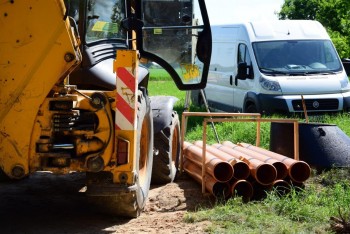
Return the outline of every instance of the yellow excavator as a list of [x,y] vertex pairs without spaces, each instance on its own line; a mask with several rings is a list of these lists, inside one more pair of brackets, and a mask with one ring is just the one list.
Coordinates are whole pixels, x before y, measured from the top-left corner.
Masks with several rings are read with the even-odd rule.
[[[211,53],[211,35],[209,21],[204,0],[38,0],[34,1],[16,0],[2,0],[0,5],[0,176],[2,180],[16,181],[27,177],[33,172],[48,171],[57,174],[75,172],[86,172],[87,195],[107,213],[131,217],[137,217],[145,205],[151,182],[161,184],[172,182],[176,176],[181,147],[179,118],[174,108],[176,98],[169,96],[148,96],[149,75],[152,69],[148,69],[149,64],[156,63],[168,72],[180,90],[200,89],[205,88]],[[152,61],[152,63],[140,63],[143,61]]]

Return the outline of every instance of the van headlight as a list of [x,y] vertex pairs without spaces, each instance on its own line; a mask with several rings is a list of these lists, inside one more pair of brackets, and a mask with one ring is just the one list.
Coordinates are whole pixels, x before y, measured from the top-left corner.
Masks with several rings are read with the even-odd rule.
[[341,88],[344,89],[345,88],[349,88],[348,85],[349,85],[349,81],[347,77],[343,78],[345,79],[340,80]]
[[271,91],[276,91],[274,92],[281,91],[281,88],[278,82],[277,81],[273,81],[265,78],[261,76],[259,80],[260,85],[266,90]]

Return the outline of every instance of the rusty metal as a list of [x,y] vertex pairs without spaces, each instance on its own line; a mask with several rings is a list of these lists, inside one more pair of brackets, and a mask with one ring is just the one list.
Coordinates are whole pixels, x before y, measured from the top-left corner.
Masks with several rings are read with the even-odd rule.
[[[233,167],[229,163],[222,160],[216,157],[212,154],[207,152],[204,167],[204,171],[208,172],[211,176],[220,182],[226,182],[230,180],[233,176]],[[185,158],[191,161],[202,168],[202,161],[203,157],[202,153],[202,148],[199,147],[192,144],[188,142],[184,142],[183,148],[184,152]],[[202,178],[203,176],[203,171],[202,173]]]
[[305,118],[306,123],[309,123],[309,118],[308,117],[307,110],[304,97],[302,96],[304,95],[301,95],[302,105]]
[[219,144],[213,144],[213,146],[224,152],[228,153],[234,157],[238,158],[245,162],[249,165],[251,173],[251,176],[258,182],[264,185],[270,185],[276,180],[277,172],[274,166],[270,164],[266,163],[263,162],[259,160],[241,152],[226,146]]
[[[205,187],[210,193],[216,197],[222,197],[226,199],[227,198],[231,196],[231,191],[229,183],[224,182],[220,182],[216,180],[210,175],[207,173],[204,178],[204,181]],[[201,168],[197,165],[189,160],[185,160],[184,163],[184,170],[195,180],[199,183],[203,183],[203,178],[201,175]]]
[[286,165],[280,161],[276,159],[257,152],[253,151],[249,149],[235,144],[229,141],[224,141],[222,144],[226,146],[241,152],[259,160],[266,163],[273,165],[276,169],[277,173],[276,180],[284,179],[288,174],[288,170]]
[[[239,159],[236,158],[231,155],[220,150],[212,146],[207,145],[206,147],[206,151],[212,154],[222,160],[227,162],[231,164],[233,168],[233,175],[234,179],[239,180],[243,180],[247,179],[250,174],[250,170],[248,164]],[[203,146],[203,141],[195,141],[194,144],[195,145],[202,148]]]
[[309,165],[306,162],[295,160],[286,156],[269,151],[246,143],[239,143],[241,146],[251,150],[265,155],[276,159],[282,162],[287,166],[288,172],[289,177],[295,182],[302,183],[308,179],[310,177],[311,173],[311,169]]

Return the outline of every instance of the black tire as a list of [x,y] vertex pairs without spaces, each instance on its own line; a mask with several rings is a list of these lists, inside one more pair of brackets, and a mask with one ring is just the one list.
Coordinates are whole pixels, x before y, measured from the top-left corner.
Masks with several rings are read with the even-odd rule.
[[180,142],[181,144],[180,137],[181,139],[180,130],[179,117],[177,113],[173,111],[172,116],[171,123],[166,127],[154,136],[154,148],[158,151],[158,155],[155,155],[154,158],[152,174],[152,184],[164,184],[168,183],[173,182],[176,176],[179,163],[180,149],[181,149]]
[[257,108],[255,104],[252,103],[250,104],[246,107],[246,111],[244,112],[249,113],[258,113],[258,112]]

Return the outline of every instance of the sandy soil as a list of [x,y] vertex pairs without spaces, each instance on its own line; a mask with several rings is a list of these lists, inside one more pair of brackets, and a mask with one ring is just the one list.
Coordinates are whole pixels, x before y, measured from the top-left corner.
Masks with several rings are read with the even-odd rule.
[[147,204],[143,213],[136,219],[128,219],[117,217],[113,217],[96,212],[87,202],[85,195],[81,190],[84,186],[85,179],[84,174],[78,173],[74,173],[67,175],[53,175],[49,173],[36,173],[28,178],[14,183],[0,183],[0,233],[52,233],[56,234],[61,233],[204,233],[206,226],[210,224],[206,222],[192,224],[183,222],[183,216],[188,211],[192,211],[199,207],[210,206],[213,202],[212,198],[206,195],[202,195],[200,185],[184,174],[174,183],[156,187],[152,186]]

